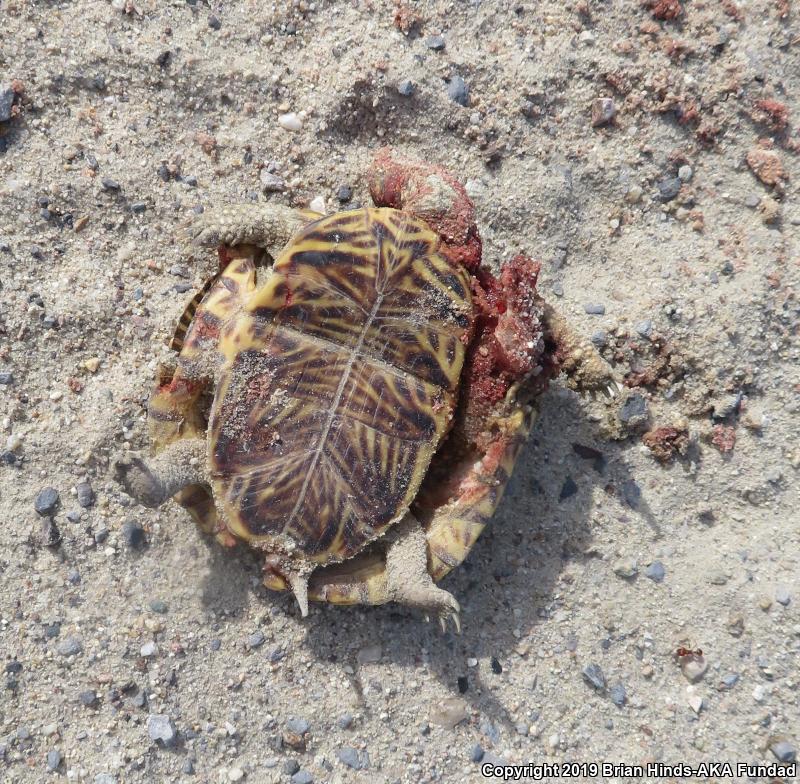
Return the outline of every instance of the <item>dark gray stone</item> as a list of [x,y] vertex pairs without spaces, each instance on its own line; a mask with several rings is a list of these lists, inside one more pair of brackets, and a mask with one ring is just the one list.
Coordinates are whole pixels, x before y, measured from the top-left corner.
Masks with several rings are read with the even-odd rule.
[[572,478],[567,476],[563,484],[559,496],[559,501],[562,501],[575,495],[578,491],[578,486]]
[[6,122],[10,120],[12,115],[12,110],[15,97],[15,92],[10,84],[2,84],[0,87],[0,122]]
[[291,732],[298,735],[303,735],[310,729],[310,725],[308,721],[302,718],[294,717],[290,717],[286,723],[286,728]]
[[661,561],[654,561],[649,565],[645,571],[645,576],[654,581],[659,583],[663,581],[665,577],[665,568]]
[[123,536],[127,545],[133,549],[139,549],[145,545],[145,533],[141,524],[135,521],[129,521],[124,522],[122,529]]
[[208,16],[208,24],[211,29],[217,30],[221,29],[222,24],[219,18],[216,15],[212,14]]
[[398,82],[397,86],[397,90],[399,94],[405,97],[411,97],[414,93],[416,88],[411,79],[405,79]]
[[670,177],[660,180],[657,184],[660,200],[665,203],[670,201],[677,196],[681,188],[682,182],[679,177]]
[[457,74],[451,78],[447,88],[448,97],[453,101],[460,105],[465,107],[469,105],[469,87],[462,77]]
[[102,188],[107,191],[115,191],[115,192],[120,190],[120,184],[115,180],[109,177],[103,177],[101,181]]
[[95,495],[89,482],[84,481],[77,484],[75,489],[79,505],[84,508],[89,508],[95,504]]
[[637,419],[645,418],[649,415],[647,402],[641,394],[637,393],[633,393],[625,400],[618,413],[618,417],[620,421],[627,424]]
[[444,50],[445,46],[445,40],[442,36],[438,35],[432,35],[426,40],[426,44],[427,48],[436,51],[440,51]]
[[644,320],[636,324],[635,329],[638,334],[642,337],[647,338],[652,334],[653,329],[653,325],[652,321],[648,319],[649,320]]
[[14,378],[12,372],[8,371],[2,371],[0,374],[0,385],[10,385],[14,383]]
[[790,742],[783,740],[771,744],[770,749],[778,760],[783,763],[792,763],[796,761],[796,749]]
[[86,707],[95,707],[99,702],[98,695],[92,690],[86,690],[79,693],[78,698],[81,704]]
[[347,729],[351,727],[353,723],[353,716],[349,714],[343,714],[338,717],[336,722],[337,726],[341,729]]
[[619,707],[624,706],[627,698],[625,686],[622,683],[618,683],[610,688],[608,692],[609,696],[613,703]]
[[59,503],[59,493],[55,488],[49,487],[45,487],[39,491],[34,501],[34,508],[37,513],[44,517],[50,516],[55,513]]
[[605,689],[606,685],[606,680],[602,670],[598,664],[594,663],[588,665],[583,669],[582,674],[585,681],[587,683],[595,689],[601,691]]
[[352,197],[352,188],[348,185],[345,184],[338,187],[336,195],[337,199],[340,203],[345,203],[349,201]]
[[283,772],[288,775],[291,776],[299,771],[300,767],[298,763],[295,759],[287,759],[283,765]]
[[596,330],[591,336],[591,340],[593,344],[599,348],[606,346],[608,342],[608,336],[606,332],[602,330]]
[[481,762],[484,758],[485,752],[483,748],[480,744],[474,744],[470,749],[469,754],[469,758],[471,762],[477,763]]
[[338,750],[337,754],[338,760],[348,767],[357,770],[361,768],[361,761],[357,750],[350,746],[345,746]]
[[168,609],[167,604],[163,600],[157,599],[152,599],[149,604],[151,610],[156,613],[161,614],[166,614]]
[[255,649],[259,647],[264,643],[266,638],[263,633],[259,630],[250,635],[247,640],[247,644],[249,648]]
[[47,753],[46,761],[48,769],[52,771],[56,771],[59,767],[61,763],[62,759],[60,751],[56,750],[52,750]]
[[57,653],[62,656],[70,656],[77,655],[83,651],[82,640],[74,636],[69,636],[59,643],[56,648]]
[[169,716],[161,714],[149,714],[147,720],[147,729],[149,737],[154,741],[161,744],[166,747],[172,747],[176,745],[178,737],[176,728]]

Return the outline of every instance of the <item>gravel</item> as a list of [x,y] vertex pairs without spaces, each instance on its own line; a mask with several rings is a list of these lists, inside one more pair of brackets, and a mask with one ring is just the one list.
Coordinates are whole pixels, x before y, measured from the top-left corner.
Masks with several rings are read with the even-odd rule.
[[34,508],[37,513],[44,517],[50,516],[54,514],[59,504],[60,497],[58,492],[55,488],[49,487],[45,487],[39,491],[34,501]]
[[8,371],[0,371],[0,385],[7,386],[13,384],[14,380],[13,372]]
[[646,419],[649,415],[648,405],[646,400],[640,393],[634,393],[629,395],[619,410],[618,415],[619,420],[626,424],[631,424],[642,419]]
[[300,770],[291,776],[291,780],[292,784],[313,784],[314,779],[311,773],[305,770]]
[[291,732],[297,735],[302,735],[309,731],[310,727],[310,724],[305,718],[291,717],[286,721],[286,728]]
[[338,717],[336,721],[337,725],[340,729],[347,729],[351,727],[353,723],[354,719],[351,714],[343,714]]
[[406,97],[411,97],[415,92],[416,87],[413,81],[409,79],[403,79],[397,83],[397,90],[400,95]]
[[161,714],[149,714],[147,718],[147,733],[151,740],[160,744],[166,747],[174,747],[177,743],[178,737],[176,728],[169,716]]
[[361,761],[357,750],[350,746],[345,746],[337,751],[337,756],[340,762],[352,769],[357,770],[361,768]]
[[83,508],[89,508],[93,506],[95,502],[95,495],[89,482],[80,482],[75,487],[78,504]]
[[139,522],[129,520],[124,523],[122,527],[122,531],[123,537],[126,543],[130,548],[135,550],[140,549],[144,546],[146,542],[144,528]]
[[12,110],[15,97],[15,92],[10,84],[0,84],[0,122],[6,122],[10,120],[12,116]]
[[586,314],[591,315],[603,315],[607,312],[604,304],[600,303],[585,303],[584,306],[584,310]]
[[609,697],[613,703],[619,707],[621,707],[625,705],[627,698],[627,693],[625,687],[621,682],[609,688],[608,693]]
[[658,583],[662,582],[665,577],[665,567],[661,561],[654,561],[648,565],[645,571],[645,576],[651,580]]
[[434,51],[441,51],[445,49],[445,39],[440,35],[432,35],[427,38],[426,43],[427,48]]
[[462,77],[457,74],[450,78],[447,88],[447,96],[454,102],[465,107],[469,105],[469,87]]
[[582,671],[584,681],[598,691],[603,691],[606,687],[606,678],[600,666],[595,663],[593,663],[586,666]]
[[249,648],[254,649],[258,648],[263,645],[266,640],[265,635],[259,629],[257,631],[251,634],[247,639],[247,644]]
[[62,756],[60,750],[51,750],[47,752],[46,763],[49,770],[54,771],[58,770],[58,769],[61,764],[62,760]]
[[791,600],[791,596],[788,587],[784,586],[778,586],[775,591],[775,601],[780,604],[784,606],[788,606]]
[[796,748],[788,741],[782,740],[771,744],[770,749],[776,758],[783,763],[795,763],[797,756]]
[[477,763],[482,761],[484,757],[485,753],[483,747],[479,744],[474,744],[469,751],[469,758],[471,762]]
[[80,638],[73,636],[69,636],[59,642],[56,648],[58,654],[65,657],[70,656],[75,656],[79,654],[83,651],[83,644]]
[[683,183],[679,177],[670,177],[660,180],[657,184],[660,200],[665,203],[674,199],[678,194]]

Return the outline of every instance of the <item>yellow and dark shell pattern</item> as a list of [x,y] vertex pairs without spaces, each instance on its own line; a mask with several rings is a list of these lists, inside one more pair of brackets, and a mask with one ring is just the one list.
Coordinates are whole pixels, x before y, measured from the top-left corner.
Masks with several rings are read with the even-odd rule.
[[472,306],[468,273],[438,253],[438,238],[423,222],[397,210],[370,208],[337,213],[305,226],[278,258],[266,283],[249,297],[241,314],[223,329],[219,347],[224,360],[211,417],[210,466],[216,497],[222,501],[230,530],[237,536],[268,548],[287,543],[318,564],[344,560],[354,555],[403,515],[415,497],[439,443],[450,425],[471,327]]

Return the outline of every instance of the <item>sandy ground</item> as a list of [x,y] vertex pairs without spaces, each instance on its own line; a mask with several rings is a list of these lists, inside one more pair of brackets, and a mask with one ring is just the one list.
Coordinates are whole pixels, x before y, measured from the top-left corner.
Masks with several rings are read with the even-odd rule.
[[[790,762],[800,743],[800,525],[798,488],[798,160],[800,12],[784,2],[504,2],[231,2],[212,4],[140,0],[39,2],[0,0],[0,121],[0,198],[0,645],[5,671],[0,707],[0,778],[5,782],[380,782],[481,782],[480,762]],[[403,609],[316,606],[304,621],[289,597],[263,590],[255,557],[222,553],[172,503],[155,513],[133,505],[110,478],[109,460],[123,448],[147,449],[145,406],[156,363],[186,300],[215,262],[210,256],[189,257],[174,237],[196,207],[250,199],[302,206],[321,196],[328,210],[367,200],[362,172],[383,143],[457,170],[476,202],[487,262],[497,267],[519,250],[543,260],[542,289],[598,345],[631,387],[616,402],[586,401],[555,385],[493,525],[446,586],[462,602],[463,635],[444,635]],[[35,498],[48,486],[60,495],[51,523],[35,511]],[[703,649],[703,659],[675,657],[677,646]],[[285,113],[297,113],[299,132],[278,125]]]

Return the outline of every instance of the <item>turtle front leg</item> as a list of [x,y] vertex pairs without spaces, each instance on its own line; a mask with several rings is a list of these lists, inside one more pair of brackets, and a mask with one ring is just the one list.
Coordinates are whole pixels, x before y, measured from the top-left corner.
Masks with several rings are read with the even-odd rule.
[[388,546],[386,554],[386,591],[388,600],[423,610],[428,615],[437,615],[443,631],[447,629],[447,622],[451,619],[456,629],[460,634],[459,604],[450,593],[436,586],[428,570],[428,555],[426,535],[420,523],[409,513],[401,522],[387,533],[386,540]]
[[128,494],[145,507],[156,508],[185,487],[209,482],[205,472],[206,455],[206,441],[200,438],[189,438],[180,440],[166,447],[158,455],[147,462],[135,456],[118,460],[114,467],[116,478]]
[[207,247],[253,245],[266,251],[272,259],[276,258],[291,238],[303,225],[322,216],[309,210],[298,210],[279,205],[251,203],[242,203],[207,210],[192,219],[183,231],[184,237],[196,245]]

